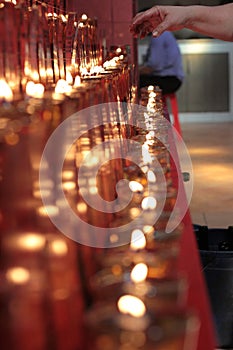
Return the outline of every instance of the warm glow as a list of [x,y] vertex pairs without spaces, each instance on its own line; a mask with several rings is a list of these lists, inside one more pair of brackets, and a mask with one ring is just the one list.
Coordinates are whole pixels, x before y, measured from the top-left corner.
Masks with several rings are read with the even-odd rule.
[[156,208],[157,204],[157,200],[153,197],[145,197],[142,201],[142,202],[141,206],[143,210],[152,210]]
[[74,178],[74,172],[71,170],[66,170],[62,172],[62,178],[65,180],[70,180]]
[[131,278],[133,282],[138,283],[145,281],[147,277],[148,271],[148,269],[147,265],[143,263],[138,263],[133,269],[131,273]]
[[141,192],[143,191],[143,187],[139,182],[135,181],[130,181],[129,183],[129,187],[132,192]]
[[152,162],[152,158],[148,150],[148,146],[144,144],[142,148],[142,154],[143,162],[149,164],[153,163]]
[[66,181],[68,182],[64,182],[63,185],[63,189],[67,191],[74,190],[76,187],[76,183],[73,181]]
[[91,76],[92,74],[96,75],[94,74],[100,74],[104,72],[105,71],[103,67],[101,66],[93,66],[92,68],[91,66],[90,72]]
[[62,79],[59,79],[55,87],[55,93],[58,94],[70,93],[72,90],[72,88],[66,80]]
[[63,23],[66,23],[67,22],[67,18],[62,14],[60,14],[60,18],[61,18]]
[[68,248],[66,242],[60,239],[59,239],[52,241],[50,244],[50,251],[54,254],[59,256],[63,256],[67,254],[68,252]]
[[80,70],[81,76],[84,76],[89,74],[87,68],[85,67],[80,67]]
[[104,62],[103,67],[106,69],[111,68],[115,68],[117,65],[119,61],[119,57],[114,57],[110,60],[108,60]]
[[42,198],[47,198],[51,195],[51,191],[49,190],[41,190],[41,191],[36,189],[34,191],[33,189],[33,194],[34,198],[39,198],[44,197]]
[[111,234],[109,240],[110,238],[110,242],[113,243],[117,243],[119,240],[119,236],[116,234]]
[[136,207],[132,207],[134,208],[130,208],[130,217],[133,218],[138,217],[136,216],[140,215],[140,209]]
[[66,73],[66,80],[69,85],[72,85],[73,83],[73,79],[72,75],[68,70]]
[[0,100],[2,100],[2,99],[8,102],[11,102],[13,99],[13,93],[10,87],[4,79],[0,79]]
[[84,13],[81,17],[82,21],[86,21],[88,18],[89,17],[85,14]]
[[147,87],[149,88],[147,89],[149,93],[150,92],[154,91],[154,86],[151,85]]
[[38,98],[43,98],[44,94],[44,88],[43,84],[37,83],[38,84],[33,83],[35,82],[29,81],[26,86],[26,94],[31,97]]
[[156,97],[156,93],[154,92],[150,92],[149,95],[149,100],[151,100],[151,102],[154,102],[154,98]]
[[58,215],[59,214],[59,210],[58,207],[57,207],[53,205],[46,205],[48,206],[43,206],[39,207],[37,211],[40,216],[48,216],[53,217]]
[[38,251],[44,248],[46,241],[45,237],[39,234],[33,233],[26,233],[28,234],[24,234],[17,239],[16,240],[16,244],[21,248],[30,251]]
[[143,304],[142,300],[134,296],[129,295],[125,295],[119,298],[117,305],[119,310],[119,311],[124,314],[129,314],[132,316],[136,317],[140,317],[144,316],[146,312],[146,308],[144,302]]
[[156,181],[156,176],[153,171],[149,170],[147,174],[147,180],[152,183],[155,183]]
[[24,268],[20,267],[15,267],[7,270],[6,275],[7,279],[11,282],[17,284],[24,284],[28,282],[30,277],[30,274],[28,270]]
[[131,235],[131,240],[130,247],[132,250],[136,250],[145,248],[146,244],[146,240],[144,234],[141,230],[137,229],[133,231]]
[[81,78],[78,74],[75,78],[74,83],[74,87],[78,87],[81,86]]
[[148,234],[152,234],[155,230],[153,226],[149,225],[145,225],[143,228],[144,233],[147,235]]
[[82,203],[78,203],[77,206],[77,211],[81,214],[85,214],[87,211],[87,205],[85,203],[81,202]]

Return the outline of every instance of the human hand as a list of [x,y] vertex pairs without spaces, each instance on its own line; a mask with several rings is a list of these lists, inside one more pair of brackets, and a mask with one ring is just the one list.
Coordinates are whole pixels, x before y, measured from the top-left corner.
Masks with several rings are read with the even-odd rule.
[[189,18],[189,12],[187,6],[155,6],[150,9],[141,13],[139,13],[133,18],[132,23],[130,27],[130,32],[136,37],[142,38],[152,32],[153,36],[158,36],[167,30],[169,31],[173,31],[181,29],[185,27]]

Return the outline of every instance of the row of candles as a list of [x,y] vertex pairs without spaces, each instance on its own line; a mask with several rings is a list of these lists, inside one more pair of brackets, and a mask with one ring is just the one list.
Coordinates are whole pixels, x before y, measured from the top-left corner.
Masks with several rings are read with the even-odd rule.
[[[105,56],[98,37],[96,20],[57,10],[53,2],[32,4],[4,2],[0,7],[1,25],[6,35],[1,38],[0,97],[0,220],[2,253],[1,258],[1,336],[4,349],[119,350],[153,349],[164,350],[195,350],[199,324],[196,316],[186,309],[187,279],[178,273],[179,242],[184,230],[182,223],[170,233],[166,233],[166,226],[170,218],[177,196],[170,173],[169,138],[171,131],[165,119],[161,92],[158,87],[151,87],[141,92],[141,106],[131,107],[136,98],[136,88],[132,83],[132,68],[129,64],[125,48],[116,48]],[[81,136],[72,142],[65,155],[61,174],[57,170],[57,161],[64,148],[65,136],[61,133],[59,143],[51,151],[49,158],[41,162],[46,144],[50,137],[70,116],[74,116],[69,134],[75,134],[82,130]],[[78,227],[65,217],[67,202],[72,210],[81,220]],[[65,232],[60,232],[57,222],[64,224]],[[65,198],[59,196],[61,186]],[[96,201],[97,193],[104,201]],[[6,18],[10,28],[6,31]],[[57,181],[62,176],[62,185]]]

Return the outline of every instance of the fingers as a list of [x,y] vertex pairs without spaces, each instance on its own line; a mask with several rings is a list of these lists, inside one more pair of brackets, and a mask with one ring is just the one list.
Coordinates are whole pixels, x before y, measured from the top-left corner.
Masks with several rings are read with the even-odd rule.
[[144,37],[153,31],[161,21],[161,15],[160,10],[158,6],[155,6],[155,7],[148,10],[142,13],[137,14],[133,19],[133,21],[131,25],[130,26],[130,32],[136,37],[144,38],[142,37]]
[[157,37],[160,36],[163,32],[167,30],[169,26],[167,24],[165,20],[164,22],[163,22],[156,27],[152,32],[153,37]]

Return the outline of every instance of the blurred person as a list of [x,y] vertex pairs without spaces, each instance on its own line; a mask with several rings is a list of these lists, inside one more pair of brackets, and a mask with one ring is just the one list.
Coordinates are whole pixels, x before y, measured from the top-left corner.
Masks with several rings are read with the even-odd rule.
[[162,90],[163,94],[167,94],[176,92],[182,84],[184,77],[182,62],[182,57],[176,40],[173,34],[167,31],[156,38],[152,36],[150,38],[150,42],[148,47],[146,56],[143,65],[139,67],[139,88],[145,87],[151,85],[158,85]]

